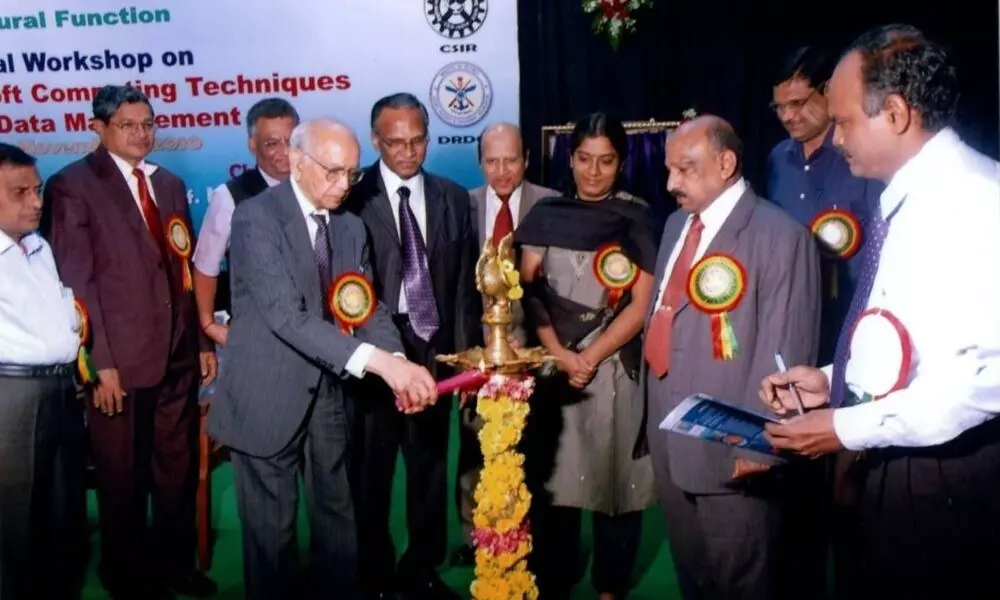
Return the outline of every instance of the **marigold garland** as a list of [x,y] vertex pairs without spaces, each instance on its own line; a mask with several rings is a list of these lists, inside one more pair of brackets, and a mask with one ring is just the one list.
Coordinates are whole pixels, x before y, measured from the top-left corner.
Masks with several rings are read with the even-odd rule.
[[534,576],[528,571],[526,560],[532,548],[530,530],[527,515],[531,497],[524,480],[524,456],[515,449],[521,437],[529,410],[528,400],[533,392],[534,380],[531,376],[523,377],[494,375],[478,392],[477,412],[485,423],[478,434],[485,463],[475,493],[476,507],[473,517],[475,529],[473,536],[476,549],[475,580],[471,587],[472,597],[478,600],[535,600],[539,597]]

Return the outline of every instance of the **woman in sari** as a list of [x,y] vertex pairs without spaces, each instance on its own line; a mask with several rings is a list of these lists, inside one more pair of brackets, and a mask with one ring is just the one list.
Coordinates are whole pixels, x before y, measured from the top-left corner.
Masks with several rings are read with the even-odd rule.
[[633,458],[633,449],[643,413],[638,382],[642,327],[651,298],[656,249],[645,202],[619,190],[617,184],[627,152],[627,136],[621,123],[596,113],[576,124],[570,143],[573,184],[569,195],[540,200],[519,225],[514,238],[521,251],[520,273],[527,294],[525,303],[540,342],[556,360],[556,371],[539,378],[525,437],[526,469],[533,496],[532,529],[535,541],[532,563],[543,598],[566,598],[579,577],[581,510],[592,511],[594,542],[592,582],[602,600],[623,598],[628,591],[642,526],[642,511],[655,501],[650,457]]

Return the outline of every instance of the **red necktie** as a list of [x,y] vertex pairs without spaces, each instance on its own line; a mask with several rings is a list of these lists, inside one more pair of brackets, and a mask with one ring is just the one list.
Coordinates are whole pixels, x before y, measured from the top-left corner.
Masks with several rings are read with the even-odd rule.
[[162,255],[165,265],[169,263],[169,255],[167,251],[166,241],[162,221],[158,209],[153,200],[149,190],[145,173],[142,169],[135,167],[132,173],[137,178],[138,184],[138,193],[143,216],[149,230],[154,240]]
[[497,196],[501,204],[495,219],[492,238],[494,245],[497,245],[504,237],[512,232],[514,228],[512,212],[509,205],[510,201],[510,197]]
[[701,237],[704,226],[697,214],[692,219],[681,250],[675,262],[660,304],[653,315],[646,336],[644,354],[652,372],[658,377],[663,377],[668,372],[670,360],[672,325],[677,306],[686,291],[688,277]]

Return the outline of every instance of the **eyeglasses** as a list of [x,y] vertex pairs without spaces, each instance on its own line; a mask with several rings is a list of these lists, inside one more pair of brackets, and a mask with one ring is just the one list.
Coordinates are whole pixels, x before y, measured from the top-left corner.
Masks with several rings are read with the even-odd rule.
[[341,178],[346,178],[349,186],[357,185],[362,179],[364,175],[364,171],[357,169],[352,169],[338,166],[332,167],[328,167],[314,157],[310,153],[303,152],[304,155],[310,159],[326,172],[325,179],[330,183],[337,181]]
[[129,135],[133,135],[140,132],[151,133],[157,129],[157,126],[154,121],[150,120],[142,122],[127,121],[116,123],[110,123],[124,133]]
[[387,146],[390,151],[395,152],[405,149],[416,151],[423,149],[428,143],[428,138],[425,136],[416,137],[409,140],[397,139],[388,139],[378,136],[380,141]]
[[772,111],[776,113],[780,113],[786,110],[789,110],[797,112],[801,110],[818,91],[819,90],[814,89],[805,97],[800,99],[796,99],[783,103],[772,102],[768,105]]

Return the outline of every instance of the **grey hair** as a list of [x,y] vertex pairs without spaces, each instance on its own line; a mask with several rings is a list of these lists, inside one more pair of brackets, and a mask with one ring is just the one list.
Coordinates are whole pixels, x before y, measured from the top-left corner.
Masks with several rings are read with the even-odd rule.
[[326,130],[339,129],[343,129],[349,132],[357,143],[357,137],[350,128],[343,123],[333,118],[317,118],[305,121],[297,125],[293,130],[289,140],[289,148],[302,152],[309,153],[314,151],[314,137],[316,133]]
[[520,127],[515,124],[507,122],[501,122],[488,125],[477,138],[477,152],[478,162],[482,162],[483,145],[484,139],[487,135],[494,131],[502,129],[509,129],[516,133],[521,142],[521,147],[522,157],[527,158],[528,154],[528,150],[523,137]]

